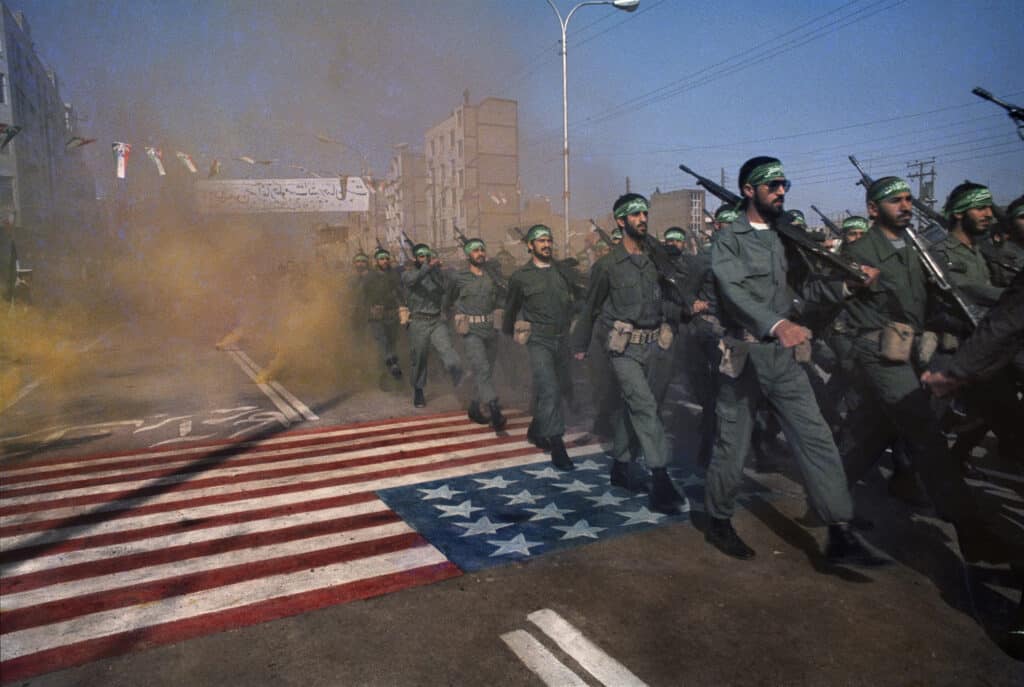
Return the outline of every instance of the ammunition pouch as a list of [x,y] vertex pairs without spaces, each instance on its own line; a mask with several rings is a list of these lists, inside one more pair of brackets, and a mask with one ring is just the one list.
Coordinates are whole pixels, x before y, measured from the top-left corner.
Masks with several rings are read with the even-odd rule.
[[461,313],[456,313],[454,316],[454,324],[456,335],[464,336],[468,334],[470,330],[470,324],[468,315]]
[[733,379],[737,378],[741,375],[746,364],[749,353],[749,344],[729,337],[724,337],[719,340],[718,349],[722,353],[719,365],[719,372]]
[[958,350],[959,346],[959,338],[953,334],[947,332],[943,332],[939,340],[939,350],[945,353],[952,353]]
[[812,358],[812,345],[809,339],[793,347],[793,352],[795,361],[800,364],[806,364],[811,362]]
[[888,322],[882,329],[868,332],[861,337],[878,344],[878,350],[882,359],[891,362],[910,362],[914,343],[914,330],[910,325],[898,322]]
[[532,329],[531,323],[528,321],[520,320],[515,322],[514,329],[513,339],[517,344],[524,345],[529,341]]
[[927,367],[931,360],[939,345],[939,337],[935,332],[925,331],[915,340],[915,357],[917,365],[921,368]]
[[498,308],[493,311],[492,316],[494,329],[501,331],[503,325],[505,312],[504,309]]
[[400,325],[404,327],[408,326],[410,319],[410,312],[408,307],[404,306],[400,306],[398,309],[398,316]]
[[607,344],[607,352],[614,354],[622,354],[631,342],[632,335],[634,331],[634,327],[631,323],[615,320],[608,333]]

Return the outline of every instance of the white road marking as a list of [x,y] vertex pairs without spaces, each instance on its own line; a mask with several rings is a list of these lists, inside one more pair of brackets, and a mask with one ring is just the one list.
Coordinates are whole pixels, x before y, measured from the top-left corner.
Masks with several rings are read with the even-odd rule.
[[501,635],[501,638],[523,663],[549,687],[587,687],[587,683],[574,672],[559,660],[535,638],[527,632],[521,629]]
[[[270,386],[292,405],[306,420],[315,421],[321,419],[312,410],[277,381],[271,381]],[[234,350],[252,369],[259,370],[259,366],[241,349]]]
[[290,424],[299,421],[300,416],[294,408],[290,405],[279,395],[277,391],[267,384],[258,381],[259,368],[251,367],[239,353],[237,350],[228,350],[229,355],[231,356],[243,371],[274,404],[284,415]]
[[171,422],[184,420],[193,417],[190,415],[182,415],[184,416],[168,417],[154,424],[137,428],[132,434],[136,434],[157,429]]
[[1012,474],[990,468],[980,467],[976,468],[982,472],[1002,478],[1017,482],[1024,483],[1024,476]]
[[550,609],[543,609],[526,616],[566,653],[574,659],[595,678],[608,687],[646,687],[646,684],[633,674],[623,665],[610,656],[583,635],[580,631],[559,615]]

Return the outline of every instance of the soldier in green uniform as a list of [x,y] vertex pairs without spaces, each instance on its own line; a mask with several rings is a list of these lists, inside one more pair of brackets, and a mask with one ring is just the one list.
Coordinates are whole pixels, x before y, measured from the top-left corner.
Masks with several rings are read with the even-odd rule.
[[[467,266],[455,273],[451,281],[450,298],[454,308],[456,333],[462,336],[466,360],[475,380],[475,394],[469,404],[468,411],[469,419],[480,424],[491,424],[496,431],[503,429],[507,422],[501,411],[492,375],[497,352],[498,337],[495,327],[495,314],[503,300],[499,285],[485,267],[487,260],[486,246],[482,240],[473,238],[467,240],[463,249],[467,257]],[[488,405],[490,412],[490,420],[481,412],[481,404]]]
[[552,232],[546,225],[537,224],[527,231],[526,240],[531,252],[531,259],[510,277],[503,330],[527,347],[531,367],[534,416],[528,431],[528,439],[540,448],[550,449],[552,462],[558,469],[571,470],[574,466],[564,446],[565,425],[562,411],[563,390],[569,385],[569,362],[568,337],[575,285],[572,276],[552,258]]
[[610,236],[613,247],[618,245],[622,242],[623,238],[623,233],[620,228],[616,228],[611,232]]
[[880,270],[879,279],[867,288],[860,289],[844,303],[845,335],[854,365],[854,372],[865,397],[847,418],[839,437],[844,465],[850,485],[862,478],[895,439],[902,439],[905,450],[940,515],[957,523],[973,518],[974,509],[926,394],[919,384],[912,352],[912,336],[924,332],[929,297],[927,280],[919,258],[904,236],[912,218],[912,194],[906,182],[898,177],[883,177],[867,188],[866,203],[873,225],[860,240],[845,247],[845,254],[862,265],[869,265]]
[[843,233],[842,237],[844,245],[848,245],[853,243],[862,238],[869,228],[869,224],[867,219],[861,216],[852,215],[845,218],[840,226]]
[[1001,221],[1001,232],[993,232],[991,240],[982,244],[981,248],[988,262],[993,285],[1007,288],[1019,272],[1024,271],[1024,195],[1012,202],[1007,208]]
[[349,278],[346,285],[349,302],[349,321],[354,329],[360,328],[362,323],[366,321],[366,314],[363,310],[363,290],[369,271],[369,256],[360,251],[352,258],[353,273]]
[[667,473],[669,450],[657,403],[648,379],[656,348],[668,349],[671,345],[671,331],[663,331],[665,316],[660,277],[647,248],[648,202],[642,195],[629,193],[618,198],[613,206],[613,213],[624,238],[610,254],[594,267],[586,299],[573,333],[573,349],[578,360],[585,359],[596,320],[609,332],[606,345],[612,369],[621,392],[622,405],[615,411],[611,477],[612,485],[630,488],[629,465],[638,446],[653,474],[649,501],[650,509],[675,514],[685,500],[674,487]]
[[365,313],[371,334],[382,356],[384,368],[396,379],[400,379],[402,375],[396,351],[396,343],[398,335],[398,312],[401,296],[401,286],[399,274],[392,268],[390,254],[386,249],[378,248],[374,253],[375,267],[367,273],[363,286],[360,310]]
[[[836,303],[849,293],[850,284],[812,274],[773,228],[772,224],[785,220],[784,199],[790,185],[778,159],[760,156],[744,163],[737,178],[744,202],[739,219],[719,233],[712,246],[712,271],[717,285],[719,318],[726,334],[722,341],[718,399],[715,412],[718,423],[716,439],[706,481],[707,541],[728,555],[745,560],[756,555],[738,536],[730,523],[753,428],[753,416],[762,397],[766,397],[777,414],[804,478],[808,497],[819,518],[828,525],[827,558],[837,564],[879,565],[884,562],[867,549],[849,526],[854,511],[840,458],[828,427],[814,399],[809,380],[794,355],[809,345],[810,331],[796,322],[798,291],[807,303]],[[869,284],[878,272],[867,269]]]
[[410,344],[411,380],[414,391],[414,407],[425,407],[424,388],[427,380],[429,351],[432,346],[440,357],[445,368],[451,377],[453,386],[458,386],[463,375],[458,355],[453,347],[448,326],[442,313],[446,292],[446,280],[441,268],[440,260],[426,244],[415,244],[413,251],[415,261],[411,268],[403,271],[402,280],[410,319],[408,328]]

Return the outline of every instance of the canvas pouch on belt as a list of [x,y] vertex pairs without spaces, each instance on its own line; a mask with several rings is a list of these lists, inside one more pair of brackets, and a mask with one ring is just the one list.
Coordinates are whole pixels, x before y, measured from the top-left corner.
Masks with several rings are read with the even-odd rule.
[[622,355],[629,344],[634,328],[633,324],[626,322],[615,320],[609,331],[607,341],[607,352]]
[[398,314],[399,320],[400,325],[404,327],[408,325],[410,321],[410,311],[408,307],[404,306],[400,306],[398,310]]
[[495,330],[501,331],[503,326],[505,310],[500,308],[499,308],[494,310],[492,315],[493,321],[493,325]]
[[882,359],[892,362],[907,362],[911,360],[914,338],[914,330],[909,324],[889,321],[881,331],[879,343],[879,351]]
[[523,320],[515,321],[513,339],[517,344],[524,345],[528,342],[531,332],[531,323]]
[[671,348],[674,338],[674,332],[670,324],[664,321],[660,326],[658,333],[657,340],[658,346],[663,350],[668,350]]
[[749,352],[749,344],[729,337],[723,337],[719,342],[718,348],[722,354],[719,366],[719,372],[733,379],[739,378],[746,364]]
[[467,335],[470,330],[470,323],[467,315],[463,313],[456,313],[454,316],[454,322],[456,334],[463,336]]

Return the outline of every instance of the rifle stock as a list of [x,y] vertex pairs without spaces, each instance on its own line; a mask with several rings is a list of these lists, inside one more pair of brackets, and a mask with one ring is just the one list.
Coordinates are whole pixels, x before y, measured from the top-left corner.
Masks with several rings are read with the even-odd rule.
[[697,183],[701,186],[724,202],[738,207],[742,200],[740,196],[728,190],[706,177],[701,176],[682,163],[678,166],[682,171],[692,176],[697,179]]
[[841,239],[842,237],[842,230],[813,204],[810,206],[819,216],[825,225],[834,236]]

